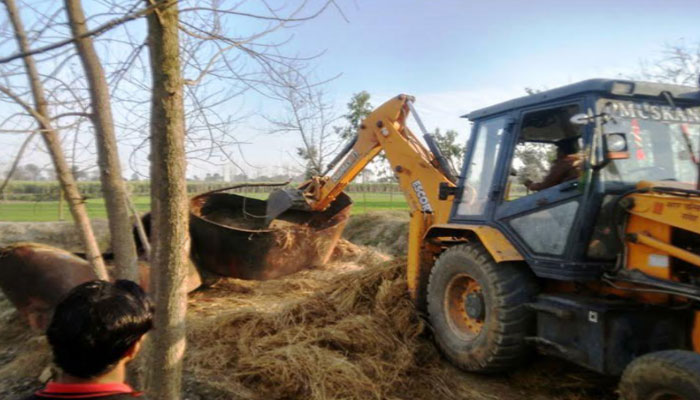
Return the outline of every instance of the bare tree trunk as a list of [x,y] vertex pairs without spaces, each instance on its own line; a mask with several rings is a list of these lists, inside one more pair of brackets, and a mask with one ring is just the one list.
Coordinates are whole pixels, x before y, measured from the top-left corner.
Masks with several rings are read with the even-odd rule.
[[135,242],[132,232],[127,201],[127,191],[122,175],[111,107],[109,89],[103,68],[95,50],[92,37],[88,35],[88,30],[85,17],[80,0],[65,0],[66,11],[73,36],[77,38],[75,44],[86,75],[90,90],[92,112],[91,116],[96,132],[96,138],[101,181],[109,223],[111,242],[111,246],[114,253],[116,268],[116,278],[130,279],[138,282],[138,268]]
[[[71,212],[85,246],[87,258],[97,275],[101,279],[108,279],[108,275],[85,208],[84,203],[62,150],[57,132],[51,125],[49,113],[43,87],[33,57],[26,55],[23,59],[31,88],[35,104],[33,109],[19,98],[8,92],[5,93],[11,97],[36,119],[41,129],[41,133],[55,167],[58,179],[65,194]],[[21,53],[28,53],[29,47],[24,28],[14,0],[4,0]]]
[[[148,396],[157,399],[181,399],[182,362],[185,349],[186,290],[185,286],[186,266],[189,250],[188,217],[188,202],[186,187],[185,137],[183,87],[179,54],[177,1],[160,0],[154,3],[161,5],[156,12],[148,15],[148,41],[152,74],[151,145],[152,263],[153,272],[152,287],[156,302],[154,322],[155,328],[151,340]],[[153,0],[145,0],[150,4]]]

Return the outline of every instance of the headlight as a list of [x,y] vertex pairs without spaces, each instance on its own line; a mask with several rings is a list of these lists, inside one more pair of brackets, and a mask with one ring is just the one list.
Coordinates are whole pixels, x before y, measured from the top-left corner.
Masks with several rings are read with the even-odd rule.
[[629,158],[627,139],[625,133],[611,133],[603,135],[603,144],[605,152],[605,160],[625,159]]
[[606,148],[608,152],[623,152],[627,151],[627,142],[626,137],[624,133],[615,133],[611,134],[606,134]]

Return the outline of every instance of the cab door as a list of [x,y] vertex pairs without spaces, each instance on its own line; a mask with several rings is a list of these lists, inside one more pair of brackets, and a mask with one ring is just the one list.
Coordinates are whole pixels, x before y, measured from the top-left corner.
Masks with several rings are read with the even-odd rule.
[[[496,208],[493,221],[514,243],[528,259],[570,259],[570,243],[575,236],[583,200],[583,186],[579,178],[569,178],[537,191],[528,191],[522,184],[525,177],[520,175],[527,170],[522,162],[540,163],[539,177],[532,177],[533,181],[544,181],[556,164],[556,150],[563,140],[570,143],[576,152],[572,157],[582,157],[578,167],[581,171],[584,165],[583,148],[585,127],[571,125],[569,118],[583,109],[582,101],[573,100],[553,105],[522,111],[518,119],[514,132],[510,156],[503,158],[510,171],[500,183],[506,189]],[[545,150],[525,158],[522,151],[518,154],[519,146],[539,147]]]
[[486,220],[493,211],[494,205],[500,191],[493,185],[498,183],[503,167],[502,163],[498,163],[499,154],[503,152],[504,143],[513,125],[513,119],[509,114],[505,114],[476,122],[469,142],[467,155],[463,164],[459,187],[461,190],[453,207],[451,220],[482,222]]

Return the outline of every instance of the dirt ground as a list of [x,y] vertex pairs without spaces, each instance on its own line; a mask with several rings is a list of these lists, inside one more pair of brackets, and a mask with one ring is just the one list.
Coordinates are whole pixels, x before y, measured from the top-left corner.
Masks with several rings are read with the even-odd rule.
[[[192,400],[213,399],[460,399],[486,400],[545,399],[570,400],[615,399],[615,382],[561,361],[538,356],[527,365],[509,374],[486,376],[458,371],[443,360],[432,344],[429,327],[416,315],[406,293],[403,258],[385,254],[399,252],[388,237],[378,244],[385,252],[343,241],[335,252],[332,261],[322,268],[302,271],[280,279],[262,282],[225,279],[191,294],[188,313],[188,348],[185,360],[184,398]],[[41,385],[39,378],[51,362],[44,336],[29,331],[6,299],[0,296],[0,398],[12,399],[28,393]],[[351,238],[369,230],[366,224],[356,221],[348,227]],[[393,240],[395,246],[403,246],[399,241]]]

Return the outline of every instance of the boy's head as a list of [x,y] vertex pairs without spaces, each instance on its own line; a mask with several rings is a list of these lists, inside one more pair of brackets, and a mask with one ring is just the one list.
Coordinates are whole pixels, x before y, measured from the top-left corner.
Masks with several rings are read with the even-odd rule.
[[78,378],[88,379],[103,375],[116,367],[120,360],[133,354],[142,336],[152,328],[153,306],[145,293],[136,283],[125,280],[119,280],[114,283],[103,281],[90,281],[75,287],[57,306],[47,332],[48,340],[52,348],[55,362],[65,373]]

